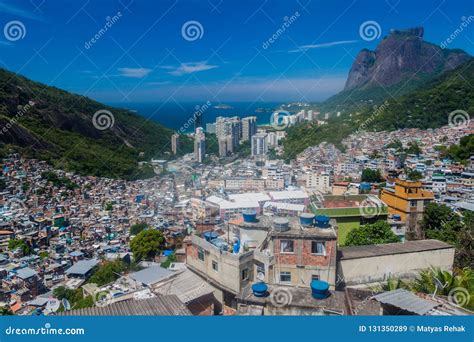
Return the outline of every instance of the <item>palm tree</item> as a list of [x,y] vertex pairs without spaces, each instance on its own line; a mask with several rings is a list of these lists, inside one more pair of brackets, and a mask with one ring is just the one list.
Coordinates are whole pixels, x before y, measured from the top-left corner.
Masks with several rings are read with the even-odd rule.
[[[470,309],[474,309],[474,272],[471,268],[455,269],[452,274],[448,271],[444,271],[439,268],[431,268],[426,270],[420,271],[418,278],[412,283],[412,290],[418,292],[443,296],[447,296],[452,299],[452,298],[466,308]],[[460,301],[455,295],[462,296],[462,301]]]
[[409,288],[409,286],[399,278],[395,278],[390,275],[389,275],[386,282],[385,283],[381,283],[373,288],[372,287],[372,291],[376,293],[388,291],[392,291],[400,288],[407,289]]

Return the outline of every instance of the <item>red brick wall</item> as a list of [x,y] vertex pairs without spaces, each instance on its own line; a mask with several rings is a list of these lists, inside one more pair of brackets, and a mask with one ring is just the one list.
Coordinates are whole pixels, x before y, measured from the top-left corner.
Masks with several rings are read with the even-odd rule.
[[[289,254],[285,253],[280,253],[280,239],[276,239],[274,242],[274,254],[277,259],[282,264],[297,265],[300,259],[302,265],[328,266],[331,254],[334,261],[335,253],[334,255],[336,241],[325,241],[326,256],[313,255],[311,252],[311,245],[313,240],[298,240],[294,239],[294,253]],[[303,257],[299,258],[297,254],[301,251]],[[315,241],[321,241],[319,240],[314,240]]]
[[189,245],[186,245],[186,258],[198,259],[198,252],[197,247],[191,244],[187,244]]

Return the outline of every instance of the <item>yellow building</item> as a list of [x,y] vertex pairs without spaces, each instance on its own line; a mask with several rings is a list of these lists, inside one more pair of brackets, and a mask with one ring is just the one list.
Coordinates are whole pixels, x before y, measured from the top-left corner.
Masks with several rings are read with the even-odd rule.
[[389,214],[392,215],[396,214],[400,216],[401,220],[406,224],[408,232],[417,233],[418,223],[422,219],[425,206],[435,198],[432,192],[422,189],[422,182],[418,182],[402,180],[397,179],[395,183],[395,188],[384,188],[381,192],[381,200],[387,204]]

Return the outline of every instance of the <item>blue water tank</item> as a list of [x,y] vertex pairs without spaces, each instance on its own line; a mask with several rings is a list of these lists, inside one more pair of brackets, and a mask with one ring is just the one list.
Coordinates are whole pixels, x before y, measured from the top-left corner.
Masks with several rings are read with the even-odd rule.
[[212,231],[208,231],[210,232],[204,232],[203,235],[204,239],[209,242],[212,240],[216,239],[218,236],[218,234]]
[[395,214],[391,217],[393,217],[393,220],[397,221],[401,221],[401,216],[397,214]]
[[233,251],[235,254],[239,253],[240,247],[240,240],[238,240],[234,243],[233,247]]
[[256,222],[256,217],[257,213],[255,209],[250,209],[243,212],[243,216],[244,222],[248,223],[252,223]]
[[313,225],[314,221],[314,215],[310,213],[302,213],[300,216],[300,224],[305,227],[308,227]]
[[252,287],[253,295],[256,297],[266,297],[268,294],[268,287],[264,282],[260,282],[252,285]]
[[330,227],[329,220],[330,222],[330,218],[327,216],[323,215],[319,215],[315,217],[316,225],[316,227],[321,228],[328,228]]
[[310,286],[311,286],[312,294],[313,298],[318,299],[323,299],[329,296],[329,285],[327,282],[319,280],[312,280]]

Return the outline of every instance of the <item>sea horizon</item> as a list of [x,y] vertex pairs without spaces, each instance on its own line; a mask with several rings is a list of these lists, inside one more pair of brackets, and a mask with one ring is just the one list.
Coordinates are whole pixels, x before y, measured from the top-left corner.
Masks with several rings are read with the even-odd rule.
[[[270,124],[271,113],[287,102],[243,102],[231,101],[233,102],[212,103],[206,107],[206,102],[182,102],[176,103],[148,102],[108,103],[109,105],[120,108],[127,109],[139,115],[150,119],[171,129],[179,130],[193,116],[195,112],[201,110],[202,123],[204,128],[209,123],[214,123],[219,116],[228,117],[237,116],[241,118],[249,116],[257,116],[257,125],[260,126]],[[231,108],[221,108],[227,106]]]

